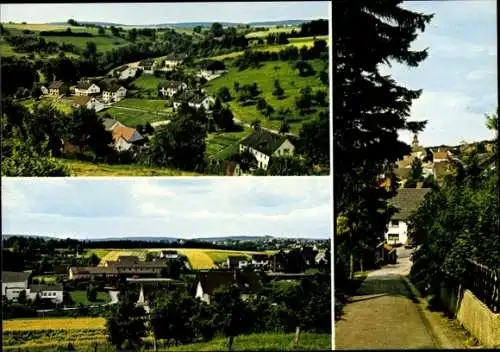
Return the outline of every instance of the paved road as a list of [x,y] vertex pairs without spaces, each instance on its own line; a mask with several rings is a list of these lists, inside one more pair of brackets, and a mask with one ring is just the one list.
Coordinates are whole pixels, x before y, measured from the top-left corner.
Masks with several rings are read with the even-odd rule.
[[408,250],[398,249],[398,263],[394,265],[388,265],[378,270],[370,272],[357,293],[346,306],[344,318],[335,324],[335,349],[431,349],[437,347],[433,338],[422,317],[417,304],[412,298],[403,280],[403,276],[407,275],[411,267],[411,263]]

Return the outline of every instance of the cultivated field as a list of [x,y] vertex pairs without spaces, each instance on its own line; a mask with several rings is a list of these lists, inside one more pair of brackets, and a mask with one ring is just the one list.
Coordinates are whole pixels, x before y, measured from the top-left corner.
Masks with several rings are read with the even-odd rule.
[[3,320],[2,324],[3,332],[14,331],[48,330],[86,329],[101,329],[105,327],[105,318],[86,318],[40,318]]
[[300,26],[291,26],[289,27],[282,27],[278,28],[274,27],[270,27],[268,31],[257,31],[249,33],[245,36],[248,38],[264,38],[268,36],[268,34],[275,33],[289,33],[293,30],[299,31],[300,30]]
[[211,133],[207,136],[206,143],[206,157],[209,158],[224,160],[228,157],[238,152],[239,146],[239,141],[251,134],[252,130],[251,128],[245,127],[242,131],[234,132],[221,132]]
[[119,256],[137,256],[143,260],[145,259],[147,252],[159,253],[162,250],[175,250],[187,257],[191,267],[194,269],[208,269],[217,267],[216,263],[218,263],[226,260],[229,255],[244,255],[249,257],[253,254],[266,252],[239,251],[210,249],[177,248],[176,248],[163,248],[159,249],[89,249],[85,255],[89,256],[94,252],[101,260],[101,266],[107,261],[116,261]]
[[[214,95],[221,87],[225,86],[229,88],[232,96],[236,98],[238,95],[234,89],[234,82],[239,82],[240,86],[256,82],[259,88],[262,92],[260,96],[264,98],[276,111],[279,108],[289,108],[294,111],[295,98],[299,96],[301,87],[310,86],[314,90],[320,88],[328,92],[328,87],[322,84],[318,75],[319,71],[323,69],[324,63],[319,60],[310,60],[309,62],[318,74],[308,77],[300,77],[297,70],[293,69],[290,62],[286,61],[272,61],[263,63],[262,67],[256,69],[250,68],[243,71],[238,71],[237,68],[230,67],[228,73],[207,83],[205,88],[208,94]],[[236,118],[249,123],[256,119],[260,119],[263,127],[279,130],[282,121],[275,121],[269,120],[257,110],[255,105],[241,107],[235,98],[229,104],[233,113]],[[295,111],[288,120],[291,126],[291,132],[298,132],[302,124],[315,116],[315,114],[302,118]],[[279,79],[281,87],[285,90],[285,98],[280,100],[272,95],[275,79]]]
[[155,167],[148,167],[140,165],[114,165],[69,159],[57,159],[69,168],[71,176],[198,176],[199,174],[192,172],[181,171],[175,169]]

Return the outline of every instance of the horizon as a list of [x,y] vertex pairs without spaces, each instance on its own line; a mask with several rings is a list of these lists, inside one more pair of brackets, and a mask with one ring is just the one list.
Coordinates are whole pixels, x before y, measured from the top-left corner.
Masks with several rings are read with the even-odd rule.
[[193,179],[106,179],[102,180],[43,178],[34,182],[30,179],[4,178],[2,186],[2,212],[3,218],[2,235],[23,234],[81,239],[122,237],[125,232],[127,237],[173,237],[181,239],[232,236],[269,236],[287,238],[328,238],[333,231],[333,210],[330,203],[330,178],[325,176],[305,179],[299,177],[262,179],[258,178],[226,178],[204,179],[202,183]]
[[71,18],[79,22],[106,22],[132,26],[143,26],[159,24],[170,24],[192,22],[227,22],[236,23],[265,22],[291,20],[310,20],[322,18],[329,19],[329,2],[323,1],[300,2],[294,1],[283,2],[229,2],[167,3],[124,3],[74,4],[67,3],[51,4],[6,4],[0,5],[0,18],[2,23],[11,21],[16,23],[25,22],[33,24],[45,24],[53,22],[65,22]]

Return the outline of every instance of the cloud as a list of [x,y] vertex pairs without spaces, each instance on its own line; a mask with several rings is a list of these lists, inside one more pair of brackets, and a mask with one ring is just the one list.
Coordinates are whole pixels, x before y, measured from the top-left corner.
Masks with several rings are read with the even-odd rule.
[[327,177],[290,177],[286,178],[209,178],[189,179],[75,180],[67,181],[63,191],[54,187],[55,183],[42,178],[31,184],[23,179],[7,179],[3,185],[6,190],[4,202],[25,205],[5,208],[3,233],[50,234],[56,235],[60,233],[86,237],[145,235],[172,236],[183,237],[245,234],[286,236],[295,235],[318,237],[328,236],[331,232],[332,208],[330,196],[331,180]]

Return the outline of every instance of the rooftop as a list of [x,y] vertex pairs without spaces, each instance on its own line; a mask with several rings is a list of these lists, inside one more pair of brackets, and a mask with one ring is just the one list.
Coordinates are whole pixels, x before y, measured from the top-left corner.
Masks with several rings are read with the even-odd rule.
[[423,201],[427,193],[428,193],[432,190],[429,188],[403,188],[399,189],[397,195],[389,200],[389,204],[399,209],[392,217],[392,219],[399,220],[407,220],[412,213],[415,212]]
[[6,271],[2,271],[2,283],[6,283],[23,282],[28,280],[31,274],[32,273],[26,272],[18,272]]
[[259,151],[269,156],[273,154],[287,139],[286,137],[273,133],[263,129],[254,130],[252,134],[241,141],[240,144],[250,147]]

